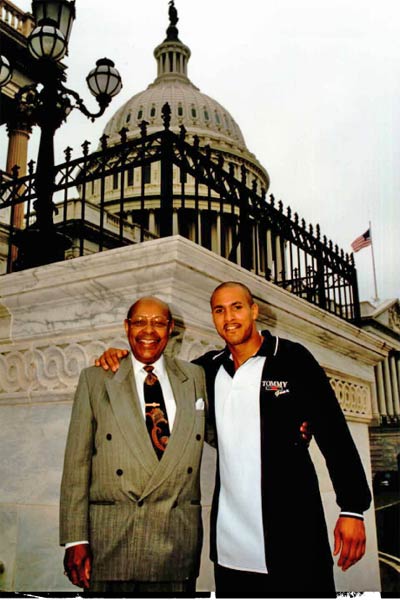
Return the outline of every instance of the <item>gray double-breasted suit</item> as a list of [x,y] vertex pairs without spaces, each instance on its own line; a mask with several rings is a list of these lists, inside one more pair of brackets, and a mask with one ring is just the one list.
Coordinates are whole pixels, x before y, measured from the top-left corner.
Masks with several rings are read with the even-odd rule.
[[165,357],[166,367],[176,403],[176,413],[174,425],[168,445],[160,462],[157,458],[149,437],[136,390],[143,384],[136,384],[131,359],[122,359],[120,370],[114,374],[94,366],[82,371],[75,397],[66,448],[60,500],[60,543],[89,540],[93,555],[92,580],[178,581],[198,576],[202,538],[199,473],[204,437],[204,408],[201,400],[206,401],[204,374],[202,368],[181,360]]

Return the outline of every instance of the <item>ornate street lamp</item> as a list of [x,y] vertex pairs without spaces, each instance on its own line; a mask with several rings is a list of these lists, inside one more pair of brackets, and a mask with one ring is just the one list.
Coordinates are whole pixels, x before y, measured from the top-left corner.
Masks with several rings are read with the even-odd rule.
[[[121,78],[112,61],[106,58],[98,60],[95,67],[86,78],[89,89],[99,103],[99,110],[96,114],[89,111],[77,92],[66,87],[63,82],[65,78],[58,62],[68,53],[68,43],[75,14],[75,0],[32,0],[32,10],[37,24],[28,39],[28,49],[32,56],[39,61],[40,67],[39,71],[41,88],[34,84],[21,88],[16,95],[15,99],[17,107],[22,104],[29,107],[33,123],[40,127],[41,133],[34,186],[37,199],[34,205],[37,221],[24,230],[17,232],[13,242],[19,249],[18,257],[14,266],[16,270],[50,263],[64,259],[64,250],[71,246],[71,241],[56,230],[53,220],[55,208],[53,201],[54,179],[54,135],[72,109],[77,108],[92,121],[103,114],[110,101],[122,88]],[[0,86],[11,80],[9,61],[4,57],[0,57]]]

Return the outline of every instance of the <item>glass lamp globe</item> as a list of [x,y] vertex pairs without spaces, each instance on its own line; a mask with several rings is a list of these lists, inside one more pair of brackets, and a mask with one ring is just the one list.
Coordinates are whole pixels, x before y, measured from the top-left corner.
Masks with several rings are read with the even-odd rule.
[[118,71],[114,66],[114,62],[106,58],[97,60],[96,67],[90,72],[86,79],[90,92],[97,98],[110,98],[118,94],[122,87],[122,83],[120,75]]
[[9,61],[5,56],[1,55],[0,56],[0,87],[6,85],[11,80],[12,76],[12,69]]
[[35,28],[28,39],[28,48],[33,57],[37,59],[48,58],[56,61],[60,61],[66,53],[67,47],[64,35],[62,33],[55,25],[50,22],[41,25]]

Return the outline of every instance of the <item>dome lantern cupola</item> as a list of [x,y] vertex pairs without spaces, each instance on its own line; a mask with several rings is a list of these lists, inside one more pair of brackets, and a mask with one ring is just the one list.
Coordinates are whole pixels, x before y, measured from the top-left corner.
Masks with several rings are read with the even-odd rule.
[[167,38],[158,46],[154,49],[154,55],[157,61],[157,78],[154,83],[158,83],[162,79],[168,78],[185,80],[185,83],[189,81],[187,75],[187,64],[191,54],[190,49],[179,40],[178,35],[178,30],[176,26],[179,19],[176,8],[173,0],[169,1],[169,15],[170,23],[167,29]]

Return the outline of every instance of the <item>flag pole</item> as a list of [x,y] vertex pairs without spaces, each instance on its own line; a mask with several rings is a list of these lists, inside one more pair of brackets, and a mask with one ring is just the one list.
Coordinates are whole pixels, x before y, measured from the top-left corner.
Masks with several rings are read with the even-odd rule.
[[369,221],[369,230],[371,242],[371,248],[372,262],[373,270],[374,288],[375,294],[374,301],[377,302],[379,301],[378,293],[377,288],[377,283],[376,274],[375,261],[373,243],[371,221]]

